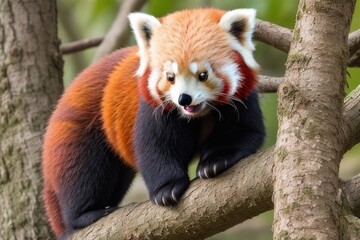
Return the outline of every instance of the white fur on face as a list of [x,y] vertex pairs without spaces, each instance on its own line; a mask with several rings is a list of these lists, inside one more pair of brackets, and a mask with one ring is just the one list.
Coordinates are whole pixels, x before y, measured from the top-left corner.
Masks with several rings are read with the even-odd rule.
[[253,56],[252,50],[250,50],[241,45],[239,41],[233,37],[231,35],[231,40],[230,38],[229,43],[235,51],[236,50],[241,55],[244,61],[248,67],[255,70],[259,69],[259,65],[258,64],[255,60]]
[[239,86],[241,82],[241,74],[238,69],[238,67],[236,63],[230,60],[229,59],[220,69],[221,73],[223,73],[227,78],[229,82],[230,87],[229,91],[229,95],[234,95]]
[[178,68],[178,64],[175,62],[167,61],[164,66],[164,70],[163,71],[165,77],[166,75],[166,73],[174,73],[175,75],[179,72]]
[[157,91],[157,85],[161,75],[158,71],[152,71],[149,77],[148,82],[148,89],[150,93],[154,99],[160,99],[160,97]]
[[[175,82],[170,88],[167,94],[175,104],[181,108],[178,102],[179,96],[184,93],[189,95],[192,97],[192,101],[190,105],[195,105],[206,102],[217,100],[219,96],[223,89],[224,85],[221,79],[217,78],[212,69],[209,63],[205,62],[200,63],[192,62],[189,66],[189,71],[185,74],[178,73],[175,78]],[[208,78],[206,81],[211,83],[215,87],[211,90],[205,83],[198,80],[198,75],[201,71],[205,71],[205,69],[208,73]]]
[[190,71],[194,74],[196,74],[198,70],[198,64],[196,62],[192,62],[189,67]]

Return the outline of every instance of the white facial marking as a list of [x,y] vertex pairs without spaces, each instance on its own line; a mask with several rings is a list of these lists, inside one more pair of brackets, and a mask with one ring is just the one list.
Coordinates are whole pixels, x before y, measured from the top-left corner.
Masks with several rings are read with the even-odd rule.
[[255,70],[259,69],[259,65],[258,64],[255,60],[253,56],[252,50],[250,50],[241,45],[238,40],[236,40],[233,36],[232,39],[230,41],[230,45],[238,52],[239,52],[247,66],[252,69],[256,69]]
[[192,62],[189,67],[190,71],[194,74],[196,74],[198,70],[198,64],[196,62]]
[[179,72],[178,64],[175,62],[167,61],[164,65],[164,74],[166,74],[166,72],[170,72],[176,74]]
[[164,73],[169,72],[173,71],[172,70],[172,62],[171,61],[167,61],[164,65]]
[[178,64],[175,62],[174,61],[171,65],[172,71],[174,74],[177,74],[179,70],[178,69]]
[[152,71],[150,75],[148,81],[148,89],[150,93],[155,99],[159,99],[160,98],[157,91],[157,85],[160,75],[157,71]]
[[237,64],[231,61],[226,62],[221,68],[221,72],[226,75],[227,79],[228,79],[230,84],[229,95],[234,95],[241,81],[241,73],[239,72]]
[[[209,62],[205,61],[201,62],[193,62],[188,65],[188,69],[185,73],[179,72],[178,64],[170,61],[169,61],[164,64],[164,66],[162,78],[166,77],[166,72],[177,72],[175,80],[170,86],[170,88],[164,94],[167,100],[171,100],[178,108],[183,117],[198,117],[206,115],[210,109],[209,105],[211,101],[216,101],[223,90],[223,81],[216,76]],[[192,101],[188,106],[181,106],[178,101],[181,94],[191,95]],[[205,82],[199,81],[197,74],[200,71],[206,71],[208,72],[208,78]],[[210,88],[208,82],[212,87]]]

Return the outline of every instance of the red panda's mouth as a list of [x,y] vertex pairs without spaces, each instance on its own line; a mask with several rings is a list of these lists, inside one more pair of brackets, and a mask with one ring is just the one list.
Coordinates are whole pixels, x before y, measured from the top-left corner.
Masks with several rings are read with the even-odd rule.
[[203,102],[200,103],[195,105],[191,105],[185,106],[183,107],[185,115],[186,114],[192,116],[198,115],[202,113],[206,108],[206,104]]
[[198,112],[201,108],[202,104],[201,102],[200,104],[194,105],[184,106],[184,109],[189,112],[192,113]]

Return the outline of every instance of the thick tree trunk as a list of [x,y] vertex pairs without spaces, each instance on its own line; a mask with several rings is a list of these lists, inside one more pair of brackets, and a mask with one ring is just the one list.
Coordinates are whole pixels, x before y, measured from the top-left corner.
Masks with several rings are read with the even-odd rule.
[[56,0],[36,1],[14,0],[0,0],[0,148],[0,239],[47,239],[51,237],[50,231],[44,214],[41,193],[41,172],[40,168],[42,135],[47,118],[62,89],[62,60],[58,50]]
[[340,195],[340,182],[338,178],[339,164],[344,151],[345,139],[343,130],[343,106],[344,88],[348,55],[347,41],[351,19],[355,4],[355,0],[329,0],[325,1],[301,0],[298,7],[297,19],[287,63],[286,75],[284,83],[279,90],[279,105],[278,112],[279,126],[273,174],[274,188],[274,239],[340,239],[340,206],[337,201]]

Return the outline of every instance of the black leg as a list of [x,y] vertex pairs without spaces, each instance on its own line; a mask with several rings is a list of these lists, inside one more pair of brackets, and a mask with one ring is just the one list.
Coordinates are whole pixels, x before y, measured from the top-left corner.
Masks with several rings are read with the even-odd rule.
[[[86,227],[99,219],[115,210],[117,206],[127,191],[136,173],[129,167],[123,164],[120,160],[107,145],[101,130],[97,130],[91,129],[82,137],[82,141],[73,144],[69,143],[66,150],[72,154],[68,156],[68,161],[75,164],[68,164],[68,169],[64,169],[62,179],[60,184],[62,185],[60,192],[57,194],[62,211],[63,218],[66,229],[66,233],[73,232],[71,230]],[[77,150],[71,152],[71,147]]]
[[[253,92],[243,103],[238,102],[234,102],[234,106],[226,105],[217,106],[221,113],[222,117],[216,125],[214,130],[201,149],[200,161],[197,170],[197,176],[201,178],[212,178],[228,169],[240,160],[257,151],[260,147],[264,139],[265,133],[262,115],[259,105],[257,93]],[[216,111],[214,114],[218,114]]]
[[176,204],[189,185],[189,178],[187,172],[188,165],[195,153],[196,149],[196,140],[200,123],[196,120],[181,119],[176,111],[169,112],[165,112],[160,115],[155,115],[154,108],[141,99],[135,130],[135,149],[137,160],[137,165],[143,177],[149,192],[150,198],[155,204],[162,205],[172,205]]

